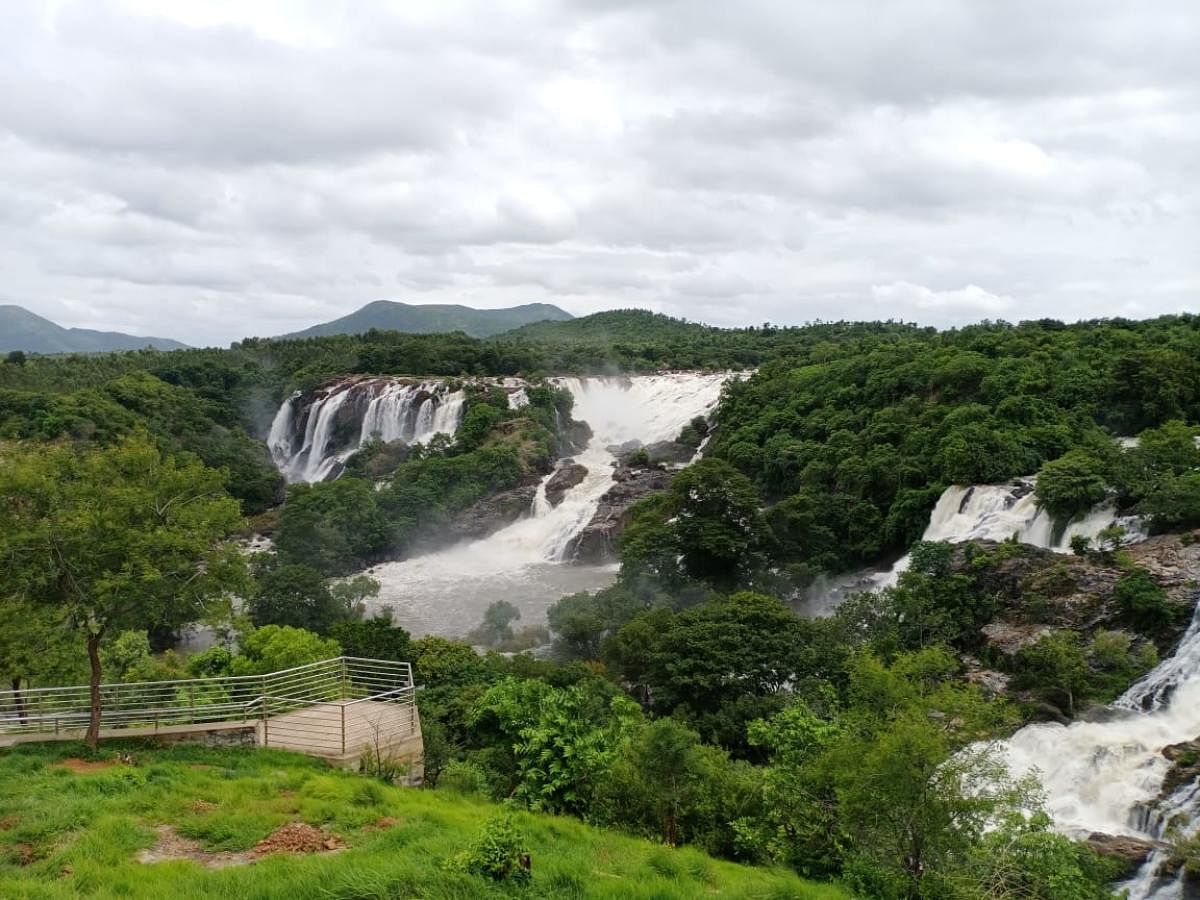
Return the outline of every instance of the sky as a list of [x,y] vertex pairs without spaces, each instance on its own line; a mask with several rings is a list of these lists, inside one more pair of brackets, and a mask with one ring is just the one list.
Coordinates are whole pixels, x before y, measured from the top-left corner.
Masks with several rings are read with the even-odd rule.
[[946,326],[988,319],[1145,317],[1200,307],[1200,7],[1192,0],[839,1],[581,0],[462,3],[451,0],[3,0],[0,4],[0,303],[16,303],[65,325],[121,330],[208,345],[296,330],[380,299],[493,307],[552,301],[577,316],[607,308],[640,307],[718,325],[890,318]]

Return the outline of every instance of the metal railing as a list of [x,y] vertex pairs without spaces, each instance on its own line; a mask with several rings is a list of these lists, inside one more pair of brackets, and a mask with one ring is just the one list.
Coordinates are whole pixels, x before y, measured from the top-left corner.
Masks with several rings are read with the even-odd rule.
[[[102,684],[100,688],[101,726],[104,731],[154,731],[173,726],[205,728],[261,723],[259,741],[265,745],[284,746],[291,740],[342,752],[359,746],[362,728],[384,720],[390,733],[405,721],[415,733],[416,719],[412,671],[409,663],[351,657],[339,657],[268,674],[165,681]],[[0,735],[70,736],[87,727],[90,714],[90,689],[87,685],[0,691]]]

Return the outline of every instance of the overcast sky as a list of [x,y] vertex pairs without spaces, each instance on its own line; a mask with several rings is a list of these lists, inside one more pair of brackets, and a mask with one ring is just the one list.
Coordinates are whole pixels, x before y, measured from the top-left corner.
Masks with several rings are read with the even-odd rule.
[[948,326],[988,318],[1146,316],[1200,307],[1200,8],[1195,1],[953,0],[498,2],[311,0],[0,0],[0,297],[68,325],[109,328],[209,344],[302,328],[380,299],[496,306],[549,300],[576,314],[635,305],[714,324],[893,318]]

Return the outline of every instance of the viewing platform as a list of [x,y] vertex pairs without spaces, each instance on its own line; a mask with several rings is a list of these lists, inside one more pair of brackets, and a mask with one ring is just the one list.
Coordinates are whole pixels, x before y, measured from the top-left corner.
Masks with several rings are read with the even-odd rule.
[[[306,753],[345,767],[357,767],[366,753],[406,763],[410,782],[420,782],[423,745],[411,667],[409,663],[349,657],[340,657],[265,675],[108,684],[101,685],[101,738],[158,738],[165,741],[199,740],[209,743],[242,743]],[[0,691],[0,748],[28,742],[83,740],[89,720],[90,689],[87,685]]]

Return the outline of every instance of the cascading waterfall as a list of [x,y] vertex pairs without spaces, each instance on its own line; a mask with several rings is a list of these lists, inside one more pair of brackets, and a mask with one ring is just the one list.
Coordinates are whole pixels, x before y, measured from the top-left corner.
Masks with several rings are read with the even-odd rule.
[[[1036,478],[1024,477],[1007,484],[950,486],[940,496],[921,539],[926,542],[945,541],[956,543],[974,540],[1002,541],[1014,538],[1019,542],[1061,553],[1071,552],[1071,540],[1078,535],[1094,540],[1109,527],[1119,524],[1126,529],[1126,543],[1146,537],[1141,522],[1134,517],[1118,517],[1116,507],[1109,502],[1098,505],[1081,518],[1072,521],[1056,537],[1052,516],[1040,507],[1034,489]],[[906,554],[888,570],[858,572],[829,581],[824,594],[813,594],[806,603],[815,614],[829,614],[847,594],[893,586],[910,564],[910,556]]]
[[[301,408],[302,397],[297,393],[282,404],[272,424],[268,444],[277,466],[288,481],[322,481],[338,472],[342,463],[364,444],[376,437],[384,441],[426,442],[437,433],[454,434],[462,417],[465,395],[462,390],[451,391],[445,382],[435,380],[413,383],[383,379],[365,379],[339,384],[305,408]],[[303,435],[298,441],[297,432],[303,421]],[[346,441],[345,434],[357,435]]]
[[[1190,823],[1200,814],[1200,787],[1193,783],[1186,784],[1156,807],[1151,805],[1160,791],[1170,764],[1160,751],[1168,745],[1195,739],[1200,733],[1200,607],[1173,656],[1165,660],[1114,703],[1103,721],[1077,721],[1065,726],[1052,723],[1030,724],[997,746],[1012,775],[1037,772],[1046,793],[1046,807],[1060,831],[1081,838],[1095,832],[1126,835],[1152,841],[1161,840],[1177,815]],[[1185,896],[1179,877],[1160,878],[1157,871],[1167,855],[1160,849],[1153,853],[1136,877],[1127,884],[1130,900],[1174,900]]]
[[[544,496],[549,474],[538,487],[529,515],[488,537],[373,569],[371,575],[383,585],[374,606],[391,608],[398,621],[415,633],[463,634],[479,623],[488,604],[503,598],[519,606],[525,625],[540,623],[548,606],[566,594],[603,587],[615,578],[615,565],[587,566],[566,564],[564,557],[573,538],[591,521],[604,494],[613,487],[616,457],[611,448],[636,440],[647,444],[674,439],[690,420],[715,408],[727,374],[680,373],[659,375],[601,378],[557,378],[554,383],[570,391],[574,399],[573,418],[587,422],[594,433],[586,448],[573,456],[576,463],[585,466],[588,474],[553,507]],[[521,405],[520,390],[509,397]]]

